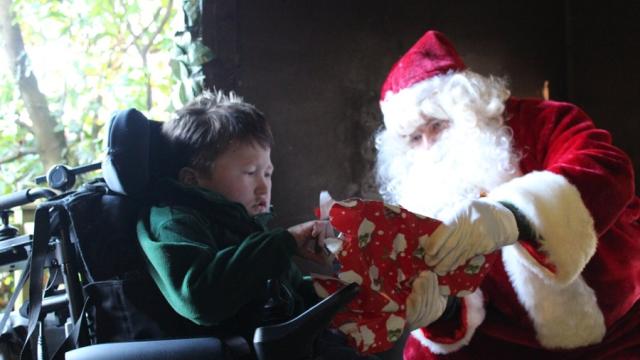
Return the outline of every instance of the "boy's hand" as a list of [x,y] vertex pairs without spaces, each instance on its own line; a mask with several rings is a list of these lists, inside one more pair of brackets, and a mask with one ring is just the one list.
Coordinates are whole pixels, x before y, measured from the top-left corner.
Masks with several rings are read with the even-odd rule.
[[320,243],[319,240],[321,231],[324,227],[323,221],[309,221],[287,228],[296,241],[297,245],[297,250],[296,254],[308,260],[321,264],[326,264],[328,260],[328,253]]

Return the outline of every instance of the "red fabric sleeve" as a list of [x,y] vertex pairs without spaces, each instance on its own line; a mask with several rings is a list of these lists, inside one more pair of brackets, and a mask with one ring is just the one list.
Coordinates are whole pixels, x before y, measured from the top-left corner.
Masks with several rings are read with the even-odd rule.
[[429,325],[428,327],[422,328],[423,333],[425,337],[436,343],[445,344],[452,344],[457,342],[464,338],[468,330],[467,311],[466,303],[462,300],[460,310],[457,314],[458,315],[446,320],[440,319]]
[[508,102],[509,124],[514,132],[514,139],[523,156],[521,163],[524,173],[534,170],[547,170],[562,176],[578,189],[586,207],[594,219],[596,232],[600,235],[609,228],[634,196],[634,183],[632,163],[628,156],[621,150],[612,144],[610,135],[607,131],[595,128],[593,122],[584,112],[574,105],[550,101],[512,99]]

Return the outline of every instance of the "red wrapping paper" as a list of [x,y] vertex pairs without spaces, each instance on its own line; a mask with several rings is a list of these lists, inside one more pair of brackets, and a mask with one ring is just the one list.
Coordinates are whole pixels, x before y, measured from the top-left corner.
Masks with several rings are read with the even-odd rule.
[[[341,233],[341,249],[334,253],[340,264],[339,272],[333,277],[314,275],[314,287],[320,296],[325,297],[333,293],[348,283],[357,282],[361,288],[359,294],[348,306],[333,319],[333,325],[348,335],[350,343],[362,353],[375,353],[390,349],[401,336],[406,324],[406,299],[411,293],[413,280],[423,271],[430,271],[424,260],[424,245],[442,222],[435,219],[414,214],[400,207],[388,205],[380,201],[353,199],[333,204],[329,212],[329,221],[334,228]],[[497,254],[477,255],[452,272],[438,277],[441,294],[461,297],[472,293],[479,285]]]

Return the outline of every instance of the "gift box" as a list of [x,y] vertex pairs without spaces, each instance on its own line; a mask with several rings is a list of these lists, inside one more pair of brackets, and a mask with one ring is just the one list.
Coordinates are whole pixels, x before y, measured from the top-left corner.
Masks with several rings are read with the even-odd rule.
[[[339,269],[335,276],[313,276],[315,290],[322,298],[330,295],[348,283],[356,282],[362,287],[357,297],[333,319],[333,325],[348,335],[350,343],[362,353],[374,353],[390,349],[405,331],[406,319],[406,299],[411,293],[413,280],[423,271],[431,271],[425,262],[425,245],[442,222],[435,219],[414,214],[400,207],[373,200],[352,199],[333,203],[328,212],[329,223],[341,234],[336,238],[325,239],[339,263]],[[437,276],[441,295],[461,297],[472,293],[478,287],[497,255],[493,253],[475,256],[458,268],[446,274]]]

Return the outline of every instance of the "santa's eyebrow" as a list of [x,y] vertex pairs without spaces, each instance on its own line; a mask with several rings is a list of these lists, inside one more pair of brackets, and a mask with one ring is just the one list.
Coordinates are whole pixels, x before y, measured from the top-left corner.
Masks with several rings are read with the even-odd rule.
[[443,121],[448,122],[446,121],[451,121],[448,119],[444,119],[431,116],[421,113],[420,116],[423,121],[424,121],[424,125],[428,125],[434,122]]

